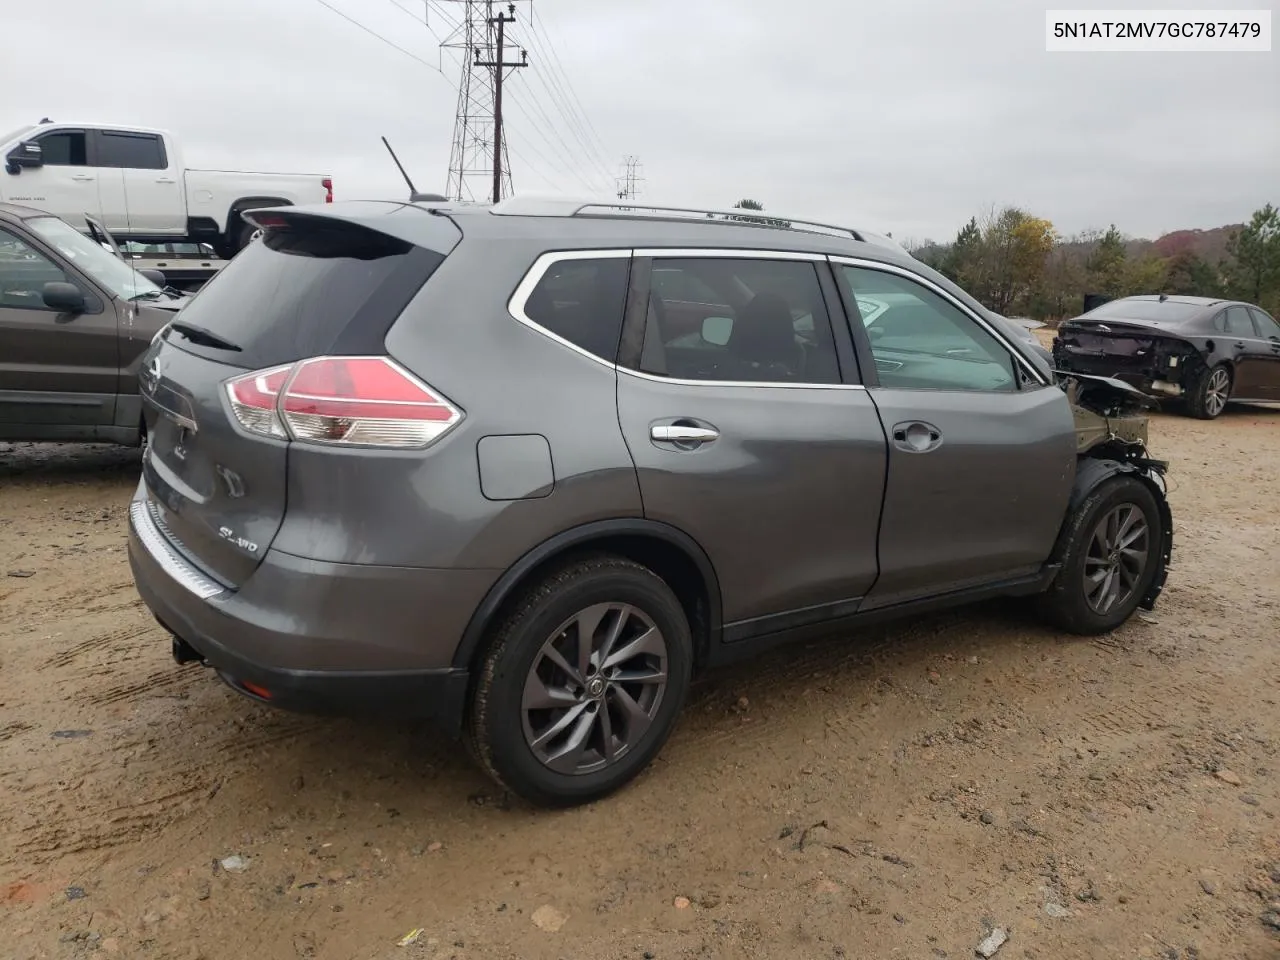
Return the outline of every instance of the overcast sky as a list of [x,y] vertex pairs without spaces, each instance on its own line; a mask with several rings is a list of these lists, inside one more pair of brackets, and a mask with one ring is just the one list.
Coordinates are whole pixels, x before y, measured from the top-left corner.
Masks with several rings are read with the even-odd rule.
[[[545,34],[530,28],[530,0],[521,0],[511,35],[529,49],[531,66],[510,79],[509,132],[516,192],[607,193],[626,153],[641,157],[645,201],[722,208],[747,195],[775,212],[890,231],[899,239],[949,239],[968,217],[998,203],[1023,205],[1068,233],[1110,223],[1135,236],[1242,221],[1266,202],[1280,203],[1280,52],[1236,54],[1046,54],[1043,4],[1021,0],[893,0],[889,2],[725,0],[532,0]],[[371,36],[315,0],[9,0],[0,21],[0,133],[41,118],[168,127],[183,139],[191,166],[332,173],[339,198],[404,197],[405,187],[377,137],[387,135],[421,190],[444,190],[456,101],[457,66],[422,22],[425,0],[323,0],[425,63]],[[464,4],[430,0],[429,29],[445,37]],[[555,56],[591,126],[565,121]],[[1198,8],[1274,7],[1274,2],[1196,0]],[[1131,8],[1178,6],[1129,0]]]

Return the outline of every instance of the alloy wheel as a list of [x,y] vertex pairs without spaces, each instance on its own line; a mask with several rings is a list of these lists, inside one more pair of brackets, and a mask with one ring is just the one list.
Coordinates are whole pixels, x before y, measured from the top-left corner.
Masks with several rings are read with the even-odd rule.
[[1213,417],[1219,416],[1225,408],[1228,399],[1230,387],[1230,377],[1226,370],[1220,367],[1212,372],[1207,383],[1205,395],[1205,410]]
[[653,723],[666,692],[668,673],[667,641],[650,617],[634,606],[621,603],[602,603],[587,607],[563,623],[543,644],[530,667],[523,690],[521,711],[526,744],[543,765],[561,774],[576,775],[591,773],[611,765],[637,746]]
[[1130,600],[1140,584],[1148,562],[1150,532],[1146,517],[1138,506],[1132,503],[1123,503],[1112,508],[1095,526],[1085,558],[1083,580],[1086,602],[1095,613],[1104,616]]

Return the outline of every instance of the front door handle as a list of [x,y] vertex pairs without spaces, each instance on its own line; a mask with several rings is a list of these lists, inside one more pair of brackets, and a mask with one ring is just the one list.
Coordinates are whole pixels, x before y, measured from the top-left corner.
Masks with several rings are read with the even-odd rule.
[[921,421],[906,421],[894,425],[891,432],[892,439],[895,447],[908,453],[928,453],[942,445],[942,433],[935,425]]
[[96,178],[89,175],[73,175],[71,179],[78,182],[91,182]]
[[1234,346],[1239,349],[1245,349],[1247,345],[1242,341],[1237,341]]
[[656,425],[651,428],[651,439],[658,442],[697,443],[712,442],[720,436],[716,429],[688,424],[675,423],[664,425]]
[[163,177],[161,178],[157,178],[156,183],[161,184],[172,184],[177,183],[175,179],[167,177]]

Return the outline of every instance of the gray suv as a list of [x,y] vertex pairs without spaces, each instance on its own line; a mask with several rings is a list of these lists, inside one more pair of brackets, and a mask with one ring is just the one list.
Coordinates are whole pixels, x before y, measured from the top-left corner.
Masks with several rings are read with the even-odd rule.
[[604,796],[643,770],[669,736],[695,671],[780,643],[985,597],[1035,594],[1052,624],[1084,635],[1110,631],[1161,593],[1172,543],[1162,464],[1147,457],[1142,398],[1117,382],[1083,376],[1059,383],[1046,363],[956,286],[877,235],[801,222],[752,224],[705,212],[514,200],[495,206],[358,202],[247,213],[264,232],[195,297],[145,354],[141,381],[151,440],[130,512],[130,557],[139,593],[173,638],[174,659],[209,664],[236,690],[259,701],[303,710],[400,712],[425,717],[468,741],[478,762],[505,787],[540,805],[570,805]]

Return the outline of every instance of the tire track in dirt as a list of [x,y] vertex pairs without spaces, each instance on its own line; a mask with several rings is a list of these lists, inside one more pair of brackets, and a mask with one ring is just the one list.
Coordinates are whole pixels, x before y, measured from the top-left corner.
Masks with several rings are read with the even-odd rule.
[[68,647],[49,657],[38,669],[55,669],[70,666],[87,657],[99,653],[109,653],[118,658],[125,649],[131,651],[142,645],[132,645],[131,641],[136,640],[155,632],[158,628],[153,625],[146,625],[125,627],[107,631]]

